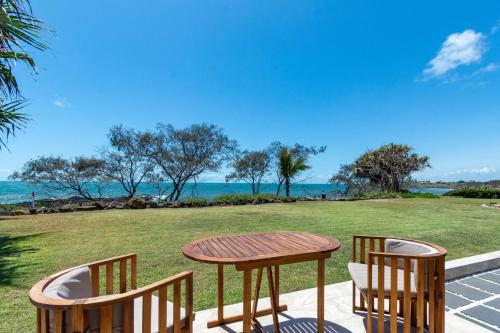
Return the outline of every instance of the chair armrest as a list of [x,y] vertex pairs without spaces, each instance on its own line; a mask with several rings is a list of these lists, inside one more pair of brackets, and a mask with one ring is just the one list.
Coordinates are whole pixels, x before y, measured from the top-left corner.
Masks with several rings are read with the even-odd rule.
[[146,286],[125,292],[126,293],[99,296],[87,299],[83,302],[86,308],[91,308],[95,306],[102,306],[134,299],[159,290],[160,289],[180,282],[185,280],[192,285],[193,277],[193,272],[183,272],[178,274],[171,277],[166,278],[160,281],[152,283]]

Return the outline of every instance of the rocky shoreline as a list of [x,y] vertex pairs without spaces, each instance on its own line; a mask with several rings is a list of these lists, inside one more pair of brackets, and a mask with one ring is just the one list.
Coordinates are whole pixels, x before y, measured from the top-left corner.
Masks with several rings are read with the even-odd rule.
[[0,216],[5,216],[45,214],[73,212],[118,209],[150,209],[173,208],[215,207],[220,206],[230,206],[254,204],[279,203],[287,203],[299,201],[314,201],[327,200],[323,198],[307,197],[298,199],[275,196],[271,197],[259,197],[242,200],[237,202],[229,201],[198,199],[190,199],[182,201],[162,201],[149,197],[135,197],[129,199],[125,197],[115,198],[103,198],[93,202],[84,199],[80,197],[75,197],[60,199],[36,200],[34,209],[31,202],[23,202],[12,205],[8,205],[9,209],[0,210]]

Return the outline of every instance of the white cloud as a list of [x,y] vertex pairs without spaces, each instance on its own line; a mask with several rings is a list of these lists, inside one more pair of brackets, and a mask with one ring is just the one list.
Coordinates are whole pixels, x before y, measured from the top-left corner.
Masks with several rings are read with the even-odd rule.
[[489,63],[489,64],[481,68],[478,71],[474,72],[478,74],[483,73],[490,73],[495,71],[499,69],[500,69],[500,66],[496,63]]
[[70,108],[71,106],[71,104],[69,103],[65,97],[56,96],[56,98],[53,102],[54,105],[60,108]]
[[423,73],[423,78],[426,79],[441,77],[453,70],[462,65],[467,65],[479,62],[486,51],[485,37],[482,33],[471,30],[466,30],[463,32],[449,35],[436,55],[428,64]]
[[485,175],[492,174],[496,173],[496,169],[489,167],[481,167],[483,168],[467,169],[457,170],[449,173],[449,175],[458,175],[462,174],[479,175]]

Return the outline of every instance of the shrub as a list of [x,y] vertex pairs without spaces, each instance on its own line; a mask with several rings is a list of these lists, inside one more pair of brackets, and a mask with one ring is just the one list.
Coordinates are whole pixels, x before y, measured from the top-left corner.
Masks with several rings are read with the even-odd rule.
[[207,207],[209,202],[208,201],[207,199],[201,198],[190,198],[182,201],[183,205],[189,206],[192,207]]
[[401,193],[401,198],[421,198],[438,199],[441,197],[439,196],[431,193],[421,192],[407,192],[405,193]]
[[458,189],[452,190],[444,194],[446,196],[472,198],[496,199],[500,198],[500,189],[494,189],[486,187],[478,187],[476,188],[468,188]]
[[286,198],[283,196],[278,196],[271,194],[265,193],[260,194],[254,194],[256,195],[248,194],[231,194],[223,195],[218,197],[214,200],[216,203],[223,204],[239,205],[253,203],[255,202],[260,203],[264,203],[273,201],[277,200],[279,201],[288,202],[295,201],[295,198]]
[[361,194],[360,199],[368,200],[371,199],[391,199],[398,198],[402,195],[401,194],[396,192],[368,192]]
[[420,193],[410,192],[366,192],[361,195],[358,199],[368,200],[371,199],[384,199],[405,198],[439,198],[439,196],[430,193],[418,192]]

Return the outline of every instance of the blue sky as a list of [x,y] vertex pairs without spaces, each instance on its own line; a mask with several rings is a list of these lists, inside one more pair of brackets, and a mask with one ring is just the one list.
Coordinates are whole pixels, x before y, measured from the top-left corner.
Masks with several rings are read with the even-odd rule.
[[[10,151],[1,151],[0,180],[31,158],[49,154],[67,156],[95,153],[97,147],[105,143],[107,128],[119,123],[139,129],[153,128],[157,122],[171,123],[178,128],[196,122],[209,122],[219,125],[245,149],[261,149],[273,141],[329,146],[326,153],[313,159],[313,168],[308,176],[310,182],[325,182],[341,163],[350,162],[367,149],[391,142],[409,143],[420,153],[430,155],[433,168],[421,173],[418,178],[436,180],[500,178],[500,30],[500,2],[496,0],[474,3],[462,1],[185,1],[148,1],[146,6],[136,1],[101,1],[33,0],[34,13],[44,20],[54,32],[45,36],[51,51],[37,55],[39,70],[36,76],[21,67],[17,69],[25,96],[32,101],[26,110],[33,119],[27,129],[9,142]],[[223,178],[211,174],[205,179],[214,181]]]

